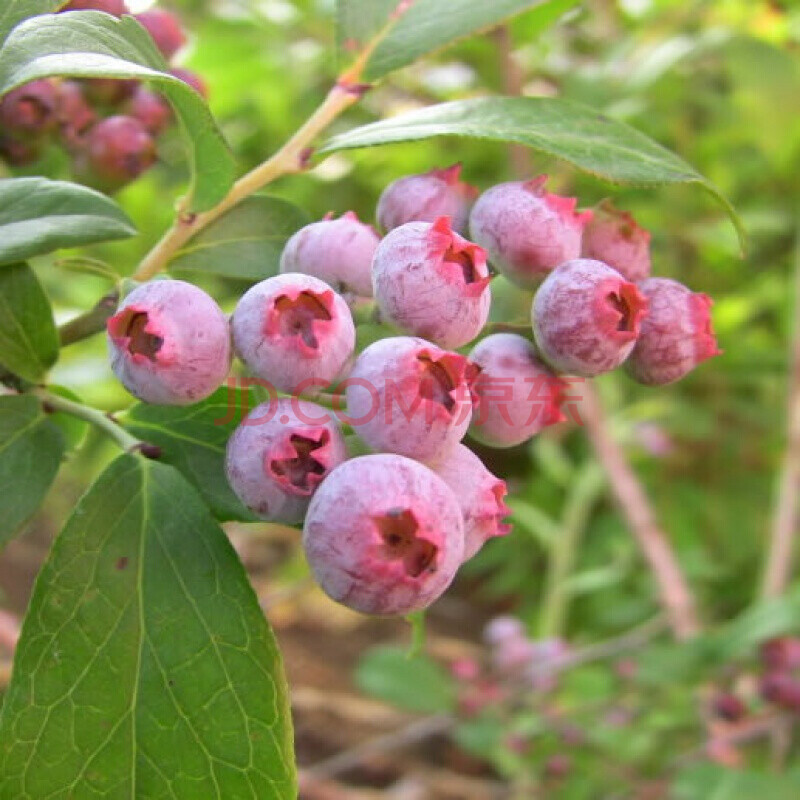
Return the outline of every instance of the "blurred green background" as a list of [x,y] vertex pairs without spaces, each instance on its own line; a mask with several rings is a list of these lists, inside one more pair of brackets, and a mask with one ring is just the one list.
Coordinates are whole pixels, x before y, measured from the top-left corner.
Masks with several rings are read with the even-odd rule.
[[[754,603],[766,549],[777,478],[785,446],[785,398],[793,317],[793,271],[797,262],[800,182],[800,5],[785,0],[587,0],[549,31],[536,30],[523,16],[510,23],[508,38],[491,34],[470,40],[391,77],[334,126],[334,131],[427,104],[506,90],[509,57],[525,95],[555,95],[589,104],[644,131],[680,155],[719,186],[741,214],[750,237],[748,253],[741,259],[733,229],[718,206],[697,187],[643,189],[607,186],[564,165],[531,154],[530,169],[550,174],[556,191],[579,196],[584,207],[610,195],[653,233],[653,269],[714,297],[714,320],[723,353],[678,385],[652,391],[614,373],[598,381],[614,427],[644,483],[695,591],[707,626],[722,629]],[[615,636],[652,618],[658,611],[652,579],[601,480],[593,489],[594,458],[580,427],[557,426],[520,450],[487,456],[490,466],[509,480],[517,530],[508,538],[492,542],[466,569],[459,590],[484,617],[502,611],[520,615],[532,633],[564,637],[575,646]],[[578,669],[560,690],[560,708],[628,696],[637,723],[616,727],[591,717],[592,745],[570,748],[580,767],[554,784],[541,776],[541,763],[567,746],[546,736],[522,756],[501,744],[510,729],[535,730],[533,711],[504,708],[499,733],[488,724],[461,744],[485,758],[526,797],[666,797],[731,797],[800,797],[796,779],[770,783],[775,750],[757,745],[743,757],[744,783],[731,783],[710,765],[673,763],[675,756],[703,745],[705,733],[697,715],[697,692],[706,680],[728,680],[731,667],[672,647],[662,639],[643,655],[648,680],[627,690],[609,665]],[[337,73],[333,42],[333,0],[188,0],[161,4],[179,12],[193,36],[184,62],[208,80],[211,106],[245,171],[277,148],[315,108]],[[465,179],[483,188],[514,176],[509,150],[500,145],[445,139],[335,155],[305,175],[282,180],[270,190],[306,208],[313,217],[352,209],[371,221],[381,188],[401,175],[463,161]],[[161,144],[161,164],[117,197],[142,232],[131,242],[88,248],[86,252],[126,275],[169,224],[186,175],[180,144],[168,136]],[[122,408],[130,401],[108,371],[102,336],[66,349],[52,377],[103,408]],[[73,458],[28,534],[52,533],[109,452],[94,438]],[[62,322],[91,305],[109,288],[104,279],[65,271],[46,258],[36,263]],[[565,592],[570,602],[555,628],[542,612],[553,542],[569,513],[581,540]],[[501,291],[495,314],[512,321],[526,317],[512,293]],[[301,580],[304,569],[291,554],[275,568],[282,585]],[[243,286],[220,282],[208,284],[226,309],[231,309]],[[0,575],[9,574],[21,545],[9,546]],[[64,166],[56,152],[48,156],[49,175],[60,175]],[[754,651],[744,648],[733,655],[746,670]],[[23,605],[26,586],[11,590],[11,605]],[[626,769],[605,771],[609,758]],[[792,750],[781,761],[792,765]]]

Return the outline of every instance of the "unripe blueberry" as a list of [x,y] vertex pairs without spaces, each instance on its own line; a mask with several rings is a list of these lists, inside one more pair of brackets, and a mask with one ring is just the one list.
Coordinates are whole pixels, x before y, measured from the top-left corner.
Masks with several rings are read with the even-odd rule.
[[162,96],[140,85],[126,104],[124,110],[127,115],[136,119],[143,125],[150,134],[157,136],[166,129],[172,118],[171,106]]
[[451,487],[459,502],[464,522],[464,560],[472,558],[488,539],[510,533],[512,525],[504,523],[503,519],[511,513],[503,499],[507,493],[506,483],[492,474],[469,448],[460,443],[441,460],[432,465],[432,469]]
[[139,120],[126,116],[113,116],[101,121],[88,132],[86,143],[86,155],[88,166],[97,178],[100,184],[112,189],[121,187],[133,180],[152,166],[156,159],[156,149],[154,139]]
[[411,221],[433,222],[441,216],[451,217],[453,229],[462,234],[466,232],[470,209],[478,193],[475,187],[460,181],[461,164],[455,164],[448,168],[431,170],[427,173],[403,177],[393,182],[383,191],[377,206],[377,223],[387,232]]
[[226,456],[226,473],[232,489],[244,504],[262,519],[292,524],[302,522],[312,496],[325,477],[347,458],[345,442],[339,428],[325,409],[313,403],[293,398],[272,400],[257,406],[243,421],[228,441]]
[[580,256],[582,231],[592,216],[592,211],[576,213],[577,200],[545,192],[546,174],[527,182],[510,182],[497,185],[484,192],[477,201],[470,216],[470,230],[472,238],[488,252],[489,260],[497,270],[514,283],[524,288],[533,288],[556,266]]
[[800,669],[800,638],[784,636],[771,639],[761,644],[761,659],[770,670],[793,670]]
[[134,16],[140,24],[144,26],[167,61],[171,60],[174,56],[186,43],[186,38],[180,21],[175,15],[163,9],[154,8]]
[[309,564],[317,581],[331,598],[361,613],[381,615],[406,614],[429,606],[446,590],[462,561],[464,544],[462,519],[457,500],[448,486],[428,468],[418,462],[394,454],[376,454],[350,459],[332,471],[313,496],[304,524],[303,544]]
[[156,280],[137,287],[123,300],[116,314],[108,320],[107,329],[112,368],[118,378],[133,395],[148,403],[170,405],[186,405],[200,401],[216,390],[227,377],[231,360],[230,335],[226,317],[212,298],[194,285],[178,280]]
[[348,366],[355,347],[355,329],[347,303],[325,283],[317,278],[297,273],[287,273],[260,282],[247,291],[237,305],[232,318],[233,339],[237,354],[257,377],[267,380],[280,391],[291,393],[314,393],[335,381]]
[[425,461],[435,461],[442,458],[458,444],[466,433],[472,414],[471,384],[475,370],[464,356],[443,350],[424,340],[411,337],[390,337],[371,344],[358,357],[350,375],[345,383],[348,420],[357,434],[374,450],[392,452]]
[[512,447],[529,439],[547,426],[565,420],[560,408],[565,383],[553,374],[540,359],[534,346],[522,336],[510,333],[497,333],[482,339],[468,356],[470,360],[480,371],[473,385],[474,407],[470,436],[485,445],[498,448]]
[[55,84],[48,80],[43,79],[31,82],[11,91],[0,100],[0,129],[9,136],[24,139],[41,136],[50,132],[58,125],[58,92]]
[[61,11],[94,10],[101,11],[118,17],[130,13],[124,1],[125,0],[71,0]]
[[733,693],[718,693],[713,700],[712,707],[715,714],[728,722],[739,722],[747,713],[747,708],[744,702]]
[[800,713],[800,681],[792,673],[779,671],[766,674],[761,680],[760,693],[764,699],[784,709]]
[[185,68],[172,68],[171,73],[174,77],[178,78],[195,90],[198,94],[207,99],[209,94],[207,85],[203,79],[196,73]]
[[373,256],[380,240],[372,227],[360,221],[354,212],[347,212],[338,219],[327,217],[323,220],[309,224],[298,231],[289,239],[281,256],[280,269],[281,273],[296,272],[314,276],[326,282],[338,292],[347,296],[372,297],[372,281],[371,272]]
[[58,96],[58,118],[62,139],[68,148],[75,149],[82,146],[86,134],[97,120],[97,114],[87,101],[82,84],[75,81],[64,81],[59,85]]
[[550,273],[536,293],[532,307],[532,323],[537,346],[542,357],[558,372],[586,377],[593,377],[618,367],[630,354],[639,335],[642,321],[647,313],[647,300],[634,283],[628,282],[617,272],[601,262],[585,259],[577,259],[561,265]]
[[582,246],[582,257],[602,261],[618,271],[626,279],[635,282],[642,281],[650,275],[651,267],[650,245],[651,233],[638,225],[630,213],[617,209],[609,202],[604,202],[595,210],[592,218],[583,231]]
[[642,323],[639,338],[625,368],[636,381],[648,385],[663,385],[679,380],[708,358],[720,354],[712,326],[710,311],[713,302],[707,295],[693,292],[678,282],[664,278],[650,278],[639,284],[639,289],[649,303],[649,313]]
[[486,324],[491,302],[490,279],[484,250],[452,231],[448,218],[442,217],[432,224],[425,222],[411,222],[394,229],[380,243],[375,253],[372,268],[373,291],[383,316],[406,333],[418,335],[446,348],[457,348],[474,339]]

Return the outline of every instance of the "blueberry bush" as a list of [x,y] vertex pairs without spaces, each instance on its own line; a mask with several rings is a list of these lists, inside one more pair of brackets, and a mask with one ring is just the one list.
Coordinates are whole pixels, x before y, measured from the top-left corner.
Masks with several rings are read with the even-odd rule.
[[[276,41],[269,24],[232,5],[191,33],[173,9],[121,0],[6,0],[0,20],[0,540],[9,547],[51,497],[62,466],[81,464],[81,498],[60,503],[58,533],[36,579],[19,635],[0,714],[0,800],[59,798],[323,798],[313,770],[298,776],[289,689],[277,640],[229,531],[292,528],[306,576],[334,602],[389,626],[397,615],[411,621],[412,647],[365,649],[354,677],[363,691],[430,718],[425,723],[489,765],[514,797],[795,797],[799,773],[780,769],[793,751],[792,724],[800,705],[797,594],[787,591],[799,455],[790,449],[776,523],[767,551],[762,601],[709,612],[710,557],[666,534],[619,441],[635,435],[654,455],[671,447],[661,423],[673,383],[724,360],[711,318],[716,277],[662,270],[662,261],[724,241],[729,263],[746,251],[745,224],[725,196],[745,194],[734,181],[722,189],[656,138],[680,144],[680,136],[642,133],[580,71],[526,88],[510,58],[516,36],[533,50],[593,12],[615,21],[614,4],[573,0],[338,0],[334,3],[264,3],[271,15],[302,14],[309,48],[335,23],[322,70],[309,74],[297,47],[282,74],[272,62],[257,78],[282,87],[280,96],[262,92],[249,70]],[[475,582],[490,611],[481,647],[443,668],[426,650],[426,610],[463,583]],[[501,71],[459,93],[417,84],[423,64],[496,44]],[[577,571],[583,535],[606,488],[618,505],[635,550],[586,541],[591,564]],[[666,197],[691,208],[713,233],[689,247]],[[605,404],[621,406],[619,385],[651,387],[632,420],[611,418]],[[699,81],[722,45],[710,39],[696,55]],[[580,703],[601,705],[602,724],[576,723],[587,711]],[[744,754],[738,745],[767,737],[772,750]],[[567,639],[568,614],[584,615],[579,637]],[[640,81],[660,81],[659,62],[641,66]],[[347,177],[353,158],[363,159],[371,178]],[[723,304],[723,331],[738,311]],[[389,102],[402,89],[414,102]],[[608,512],[595,526],[615,527]]]

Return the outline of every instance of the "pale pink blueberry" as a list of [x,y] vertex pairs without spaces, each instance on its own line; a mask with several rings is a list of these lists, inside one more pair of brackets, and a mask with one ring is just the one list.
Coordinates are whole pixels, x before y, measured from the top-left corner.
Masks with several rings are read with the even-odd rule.
[[484,250],[452,231],[448,218],[442,216],[433,223],[411,222],[394,229],[382,240],[375,253],[372,269],[373,290],[383,317],[406,333],[417,335],[450,349],[462,346],[475,338],[487,322],[491,301],[490,279]]
[[258,406],[247,416],[229,439],[226,454],[226,473],[231,487],[243,504],[262,519],[292,524],[302,522],[312,496],[327,475],[347,458],[345,443],[341,431],[325,408],[304,400],[283,398],[269,401]]
[[173,14],[163,9],[153,8],[136,15],[137,20],[148,32],[166,60],[171,60],[175,55],[186,43],[186,38],[180,20]]
[[423,174],[406,176],[391,183],[382,193],[377,208],[377,220],[382,229],[388,232],[411,221],[433,222],[440,217],[447,216],[451,218],[453,229],[463,234],[466,232],[470,209],[478,193],[476,188],[460,180],[461,164],[455,164],[445,169],[435,169]]
[[45,79],[33,81],[10,91],[0,99],[0,129],[6,135],[27,140],[50,132],[57,126],[59,101],[57,88],[53,82]]
[[582,257],[604,262],[615,269],[629,281],[640,282],[649,276],[651,268],[650,245],[651,233],[638,225],[630,213],[618,209],[609,202],[604,202],[594,212],[594,216],[584,230],[582,244]]
[[424,340],[411,337],[391,337],[373,343],[359,355],[350,375],[344,383],[346,390],[347,421],[372,450],[392,452],[425,461],[434,461],[443,457],[459,443],[466,433],[472,414],[471,384],[475,370],[464,356],[444,350]]
[[283,392],[313,395],[333,383],[349,366],[355,344],[355,327],[347,304],[329,285],[314,277],[297,273],[288,273],[267,279],[250,288],[240,300],[232,317],[233,338],[236,352],[254,374]]
[[354,212],[350,211],[337,219],[330,217],[303,227],[289,239],[281,256],[280,269],[282,273],[295,272],[314,276],[328,283],[333,289],[347,297],[372,297],[372,261],[380,239],[372,227],[360,221]]
[[444,458],[432,465],[432,469],[450,486],[459,501],[464,521],[464,560],[472,558],[489,539],[510,533],[512,525],[502,522],[511,512],[504,501],[507,491],[506,483],[492,474],[472,451],[460,443]]
[[226,317],[212,298],[194,285],[178,280],[155,280],[135,288],[122,302],[116,314],[108,320],[107,331],[113,371],[130,393],[149,404],[184,405],[200,401],[215,391],[227,377],[231,360],[230,334]]
[[637,382],[649,385],[664,385],[681,379],[703,361],[720,354],[712,325],[711,314],[712,300],[705,294],[695,293],[677,281],[664,278],[650,278],[639,284],[639,289],[649,303],[649,313],[642,323],[639,338],[631,355],[626,364],[626,369]]
[[469,354],[469,360],[480,370],[473,384],[474,407],[470,436],[487,446],[501,448],[513,447],[526,441],[538,433],[545,427],[566,419],[560,408],[565,386],[564,381],[554,375],[539,357],[535,347],[524,337],[511,333],[497,333],[482,339]]
[[616,271],[601,262],[587,259],[577,259],[561,265],[550,273],[536,293],[532,307],[532,323],[537,346],[542,357],[557,372],[584,377],[592,377],[616,368],[627,359],[635,345],[648,309],[647,297],[632,283],[627,281]]
[[437,475],[420,463],[395,454],[376,454],[350,459],[332,471],[313,496],[304,524],[303,544],[309,564],[318,583],[332,599],[362,613],[378,615],[399,615],[425,608],[435,601],[448,587],[463,559],[464,539],[462,515],[453,492]]
[[163,132],[172,120],[172,110],[168,102],[161,96],[140,84],[125,105],[125,113],[141,122],[148,132],[156,136]]
[[58,88],[58,119],[63,140],[68,148],[73,149],[82,146],[86,134],[98,118],[96,112],[88,103],[82,85],[76,81],[63,81]]
[[533,288],[556,266],[580,256],[583,229],[592,216],[592,211],[576,212],[577,199],[547,193],[545,189],[546,174],[526,182],[510,182],[497,185],[482,194],[473,207],[470,217],[471,238],[487,251],[490,263],[511,281],[524,288]]

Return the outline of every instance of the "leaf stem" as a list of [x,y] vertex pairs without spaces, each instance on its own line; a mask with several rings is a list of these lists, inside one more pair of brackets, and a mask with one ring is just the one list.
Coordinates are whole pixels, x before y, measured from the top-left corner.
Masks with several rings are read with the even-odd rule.
[[180,215],[164,236],[139,265],[132,278],[137,281],[149,280],[161,271],[184,244],[243,200],[283,175],[301,172],[307,168],[310,155],[310,145],[329,124],[344,111],[360,99],[362,92],[356,87],[339,80],[318,108],[279,151],[266,161],[241,178],[222,201],[210,211],[195,215]]
[[37,387],[33,392],[49,408],[66,413],[83,420],[93,425],[114,441],[120,448],[127,452],[141,452],[146,455],[150,454],[155,455],[150,444],[148,445],[130,434],[109,415],[99,410],[83,404],[75,402]]

